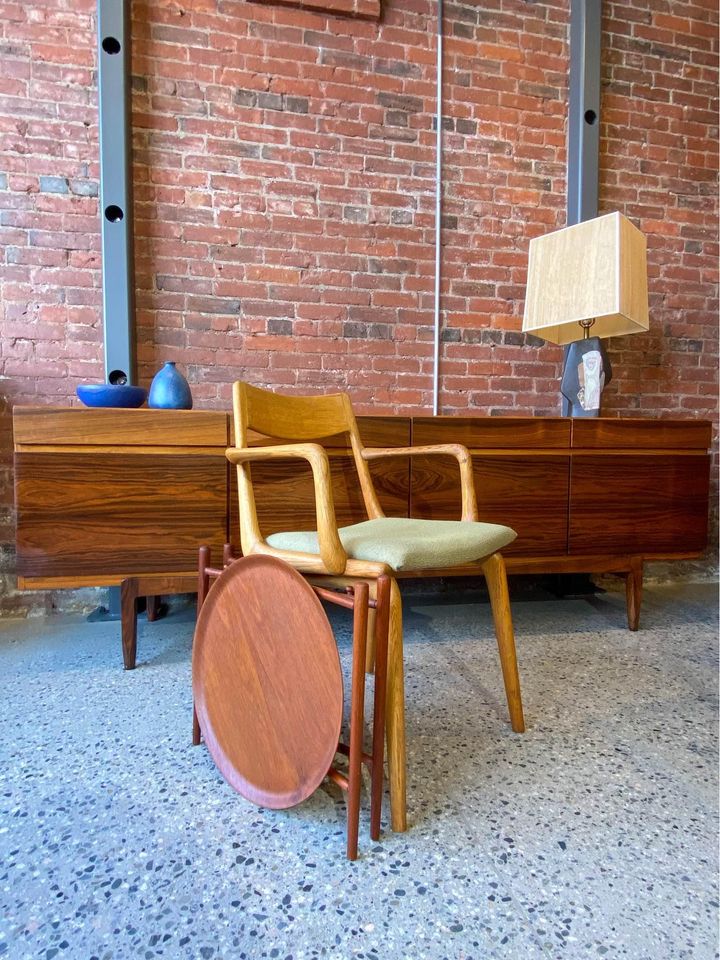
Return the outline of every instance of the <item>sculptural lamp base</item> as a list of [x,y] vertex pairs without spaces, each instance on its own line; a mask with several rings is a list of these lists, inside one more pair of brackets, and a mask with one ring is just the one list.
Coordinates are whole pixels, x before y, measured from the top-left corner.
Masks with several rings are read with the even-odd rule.
[[604,387],[610,382],[612,371],[609,359],[599,337],[587,337],[568,345],[565,358],[565,362],[561,384],[561,392],[570,404],[570,417],[596,417],[600,416],[601,398]]

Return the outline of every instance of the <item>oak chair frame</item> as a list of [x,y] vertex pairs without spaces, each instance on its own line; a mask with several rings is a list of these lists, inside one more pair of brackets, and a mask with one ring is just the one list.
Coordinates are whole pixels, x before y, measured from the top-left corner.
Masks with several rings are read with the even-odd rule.
[[[385,563],[349,559],[339,537],[332,492],[328,452],[316,440],[348,433],[364,504],[370,520],[384,517],[370,474],[369,461],[390,456],[436,455],[451,456],[458,460],[462,499],[462,521],[475,522],[478,518],[470,452],[460,444],[386,448],[364,448],[348,394],[303,397],[280,395],[238,381],[233,385],[234,445],[225,452],[228,460],[237,467],[241,547],[244,555],[265,554],[284,560],[318,584],[345,588],[360,580],[368,581],[371,599],[377,599],[377,579],[384,576],[391,577],[386,714],[386,728],[392,827],[397,832],[406,830],[406,764],[401,596],[396,580],[414,577],[483,575],[487,581],[512,729],[522,733],[525,728],[504,559],[499,552],[462,566],[433,569],[395,571]],[[250,469],[252,462],[278,460],[298,457],[310,464],[313,474],[319,554],[279,549],[268,544],[260,532]],[[249,430],[269,438],[293,442],[264,446],[249,446]]]

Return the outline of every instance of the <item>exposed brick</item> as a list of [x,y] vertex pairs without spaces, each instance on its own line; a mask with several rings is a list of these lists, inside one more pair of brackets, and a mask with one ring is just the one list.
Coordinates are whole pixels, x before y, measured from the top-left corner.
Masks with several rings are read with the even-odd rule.
[[381,92],[377,96],[377,102],[383,106],[392,109],[404,111],[411,113],[421,113],[424,109],[424,100],[418,97],[400,94]]
[[56,176],[47,176],[41,175],[39,178],[39,187],[40,191],[51,193],[65,194],[69,192],[69,186],[67,178]]
[[268,319],[267,327],[268,333],[279,335],[288,336],[292,335],[293,331],[293,322],[287,319],[276,317]]

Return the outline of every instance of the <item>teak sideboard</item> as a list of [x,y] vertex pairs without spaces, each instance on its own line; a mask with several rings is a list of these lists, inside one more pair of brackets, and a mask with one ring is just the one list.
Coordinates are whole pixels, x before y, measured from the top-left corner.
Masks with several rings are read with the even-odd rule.
[[[455,442],[472,451],[480,519],[513,526],[519,537],[504,553],[510,573],[617,572],[627,576],[629,625],[637,629],[644,559],[688,559],[702,554],[707,542],[711,426],[697,420],[437,417],[359,417],[364,444],[387,447]],[[157,579],[158,593],[186,589],[195,575],[198,545],[207,544],[219,552],[227,541],[239,552],[235,476],[223,454],[231,442],[231,416],[224,412],[17,407],[14,412],[18,584],[25,589],[118,585],[130,578]],[[457,464],[450,458],[396,458],[370,463],[386,515],[456,520],[461,515]],[[261,525],[265,532],[315,528],[312,477],[306,465],[285,461],[253,466]],[[366,519],[346,437],[324,439],[330,459],[338,524],[344,525]]]

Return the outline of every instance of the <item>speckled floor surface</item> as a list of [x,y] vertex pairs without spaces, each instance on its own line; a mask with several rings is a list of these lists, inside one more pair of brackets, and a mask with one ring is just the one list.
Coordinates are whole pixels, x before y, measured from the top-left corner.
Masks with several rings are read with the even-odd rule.
[[[0,956],[11,958],[138,960],[160,957],[212,960],[338,958],[489,960],[493,958],[632,958],[636,960],[706,960],[717,956],[717,590],[710,585],[647,589],[640,632],[626,631],[623,595],[513,603],[528,729],[521,737],[509,731],[488,606],[411,599],[406,618],[406,642],[411,831],[401,836],[385,830],[379,845],[367,840],[367,795],[364,799],[360,861],[350,865],[344,858],[345,809],[342,794],[329,786],[292,811],[273,812],[252,807],[226,787],[204,748],[189,747],[191,610],[140,627],[138,670],[122,672],[117,624],[89,624],[77,617],[0,623],[0,672],[4,686],[0,709]],[[344,660],[348,653],[347,624],[335,616]]]

